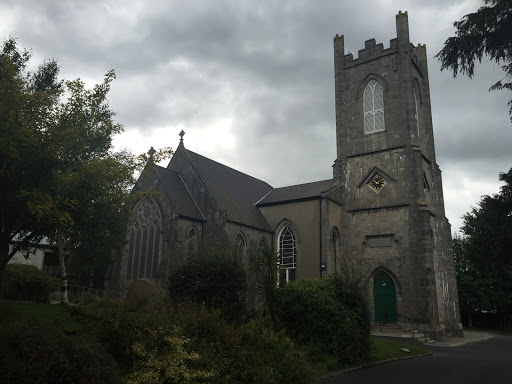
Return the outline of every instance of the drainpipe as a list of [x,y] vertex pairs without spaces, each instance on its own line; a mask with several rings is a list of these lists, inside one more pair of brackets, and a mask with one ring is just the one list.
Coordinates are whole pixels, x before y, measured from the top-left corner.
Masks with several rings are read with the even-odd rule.
[[320,267],[320,278],[324,277],[323,276],[322,247],[322,199],[320,199],[319,202],[320,217],[319,228],[319,235],[320,233],[319,240],[319,249]]

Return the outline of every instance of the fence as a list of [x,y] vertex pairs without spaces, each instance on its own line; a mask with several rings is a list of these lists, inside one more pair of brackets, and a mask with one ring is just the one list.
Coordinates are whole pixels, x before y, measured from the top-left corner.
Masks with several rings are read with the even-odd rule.
[[[122,300],[126,297],[127,291],[118,291],[95,289],[90,287],[71,284],[67,284],[68,294],[68,300],[71,302],[85,302],[92,299],[97,298],[105,297],[112,298],[116,298]],[[58,290],[60,296],[60,286]]]

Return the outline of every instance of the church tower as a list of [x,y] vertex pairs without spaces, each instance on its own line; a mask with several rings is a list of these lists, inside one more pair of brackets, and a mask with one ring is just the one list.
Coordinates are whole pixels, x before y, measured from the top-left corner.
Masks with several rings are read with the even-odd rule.
[[396,323],[399,327],[423,330],[437,338],[462,334],[449,221],[445,217],[441,176],[441,172],[436,162],[432,122],[426,49],[425,45],[414,46],[410,43],[407,12],[396,14],[397,38],[390,40],[390,47],[385,49],[373,39],[367,40],[355,60],[351,53],[345,54],[343,36],[335,36],[334,42],[337,158],[333,166],[334,176],[342,185],[343,225],[341,236],[342,252],[345,268],[353,268],[368,281],[370,306],[375,324]]

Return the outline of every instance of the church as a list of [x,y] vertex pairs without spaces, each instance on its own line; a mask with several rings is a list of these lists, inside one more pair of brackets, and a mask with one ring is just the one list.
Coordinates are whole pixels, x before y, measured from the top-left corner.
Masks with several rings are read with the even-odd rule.
[[344,36],[334,37],[334,65],[337,157],[334,162],[332,179],[278,188],[185,148],[182,130],[179,145],[166,168],[155,165],[150,161],[135,186],[135,191],[154,191],[153,198],[139,200],[133,206],[134,220],[127,232],[127,247],[115,265],[111,285],[126,290],[136,278],[150,278],[163,284],[170,271],[179,266],[199,242],[210,247],[228,249],[244,263],[249,252],[257,252],[264,244],[276,246],[280,253],[280,267],[286,280],[321,278],[335,272],[350,272],[364,280],[368,290],[368,300],[374,324],[394,324],[403,329],[422,329],[437,338],[462,334],[449,221],[445,217],[441,173],[436,161],[432,123],[426,47],[420,44],[416,46],[410,43],[407,11],[396,14],[397,37],[391,40],[389,49],[370,38],[356,58],[344,52]]

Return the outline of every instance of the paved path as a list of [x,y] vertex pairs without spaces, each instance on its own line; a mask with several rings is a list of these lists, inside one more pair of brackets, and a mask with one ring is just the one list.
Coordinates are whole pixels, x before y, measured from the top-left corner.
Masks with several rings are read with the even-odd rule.
[[494,335],[487,333],[466,332],[466,340],[454,339],[448,342],[425,345],[413,339],[395,339],[400,342],[422,346],[431,351],[432,355],[406,359],[377,365],[344,373],[320,382],[324,384],[334,384],[338,383],[349,384],[403,384],[467,384],[512,383],[512,336]]

